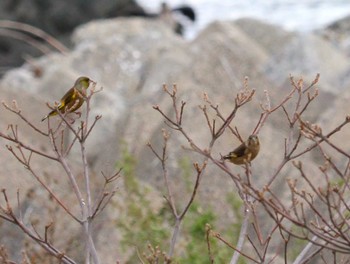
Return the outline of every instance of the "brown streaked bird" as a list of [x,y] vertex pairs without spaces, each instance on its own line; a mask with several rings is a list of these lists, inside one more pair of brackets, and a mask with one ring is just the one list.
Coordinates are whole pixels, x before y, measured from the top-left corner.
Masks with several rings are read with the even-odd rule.
[[61,98],[60,102],[57,107],[53,110],[40,121],[43,121],[49,117],[57,115],[59,110],[62,114],[63,114],[67,112],[70,113],[75,111],[81,107],[84,101],[83,93],[84,93],[83,89],[87,89],[92,81],[87,77],[83,76],[78,78],[75,82],[74,86],[67,91],[65,95]]
[[224,160],[228,160],[232,163],[239,165],[241,164],[245,164],[250,162],[258,155],[260,148],[260,143],[257,135],[250,135],[247,141],[242,143],[241,145],[227,155],[222,157]]

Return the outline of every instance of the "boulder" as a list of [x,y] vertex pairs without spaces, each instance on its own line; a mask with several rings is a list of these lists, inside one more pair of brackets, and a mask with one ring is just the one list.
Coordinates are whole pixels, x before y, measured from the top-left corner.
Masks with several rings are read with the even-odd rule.
[[[67,54],[51,54],[8,72],[0,82],[2,97],[8,102],[15,98],[30,121],[45,129],[48,124],[39,122],[49,109],[44,104],[59,99],[79,75],[86,75],[93,79],[102,90],[94,95],[91,102],[91,117],[102,115],[87,142],[88,160],[92,172],[97,178],[96,182],[101,180],[100,171],[110,172],[115,170],[117,161],[123,158],[122,150],[126,147],[137,161],[136,174],[140,181],[151,186],[160,193],[165,193],[160,163],[147,146],[148,141],[160,152],[163,145],[162,128],[168,129],[162,117],[152,106],[157,105],[167,114],[174,117],[171,99],[163,90],[163,83],[171,90],[176,82],[179,100],[186,101],[183,123],[183,127],[191,138],[201,147],[208,148],[211,136],[204,116],[198,105],[204,105],[203,94],[207,94],[213,105],[220,105],[220,111],[226,118],[233,109],[236,94],[243,89],[244,77],[249,76],[249,87],[256,89],[252,102],[239,109],[231,127],[237,127],[243,138],[247,138],[253,131],[261,115],[261,105],[264,101],[264,89],[269,91],[272,107],[290,91],[289,74],[295,75],[296,80],[302,73],[306,82],[311,82],[318,71],[321,75],[320,84],[316,85],[320,90],[320,99],[311,106],[307,118],[314,122],[320,121],[322,114],[330,111],[334,114],[339,107],[344,107],[344,101],[336,98],[346,90],[338,79],[350,68],[343,52],[314,34],[306,35],[286,32],[279,28],[252,20],[212,22],[194,41],[188,42],[173,33],[169,28],[155,20],[120,18],[116,19],[92,21],[77,28],[73,35],[74,48]],[[280,163],[284,153],[284,141],[290,132],[283,111],[274,112],[259,133],[262,147],[260,154],[253,163],[254,186],[263,187]],[[227,195],[235,191],[235,186],[230,178],[210,163],[202,179],[197,199],[203,204],[212,208],[219,214],[222,223],[232,223],[232,207],[226,201]],[[190,146],[187,139],[171,129],[168,158],[169,172],[174,193],[181,207],[189,197],[187,182],[183,181],[184,167],[180,162],[184,159],[190,162],[202,162],[204,158],[182,148]],[[214,146],[212,153],[218,160],[241,143],[227,130]],[[282,197],[287,197],[285,177],[298,177],[292,165],[285,167],[273,187],[280,192]],[[9,155],[3,155],[2,162],[9,167],[0,167],[0,181],[5,183],[12,171],[23,173]],[[22,133],[29,142],[47,149],[49,144],[39,139],[31,129],[25,128]],[[1,127],[5,130],[7,123],[17,123],[10,113],[1,109],[2,120]],[[81,172],[79,150],[77,147],[70,156],[76,170]],[[119,212],[107,208],[105,219],[117,219]],[[14,183],[6,188],[14,189],[16,185],[25,186],[24,178],[16,176]],[[234,172],[244,175],[244,168],[228,164]],[[217,127],[222,123],[212,110],[209,119],[217,119]],[[326,126],[332,118],[331,113],[321,121]],[[60,171],[50,170],[52,177],[59,178]],[[46,168],[39,159],[36,163],[38,169]],[[318,161],[311,154],[304,161]],[[317,166],[308,169],[312,172],[318,171]],[[194,170],[190,170],[190,176],[195,175]],[[38,68],[41,74],[36,74]],[[288,105],[292,110],[294,105]]]

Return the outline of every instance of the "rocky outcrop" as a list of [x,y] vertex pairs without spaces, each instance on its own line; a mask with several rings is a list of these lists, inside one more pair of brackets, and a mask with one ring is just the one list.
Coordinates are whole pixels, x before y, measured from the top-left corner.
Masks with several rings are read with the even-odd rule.
[[[184,26],[176,14],[179,13],[187,17],[194,22],[195,18],[195,11],[189,6],[184,5],[175,7],[170,7],[165,4],[159,4],[159,12],[153,13],[146,12],[135,0],[123,0],[119,1],[107,0],[102,0],[98,2],[73,0],[71,1],[64,0],[60,1],[14,0],[5,0],[0,2],[0,54],[1,58],[0,65],[0,76],[2,76],[7,70],[21,65],[33,57],[38,57],[55,49],[43,41],[34,31],[42,30],[60,41],[70,48],[71,46],[70,35],[77,26],[93,20],[120,17],[141,17],[161,20],[176,32],[180,34],[184,33]],[[26,23],[21,25],[8,25],[8,21]],[[32,26],[36,28],[30,28],[25,25]]]
[[[256,95],[251,103],[243,107],[237,114],[232,125],[237,126],[242,136],[247,137],[253,130],[261,114],[260,104],[264,97],[264,90],[269,90],[272,105],[289,91],[288,77],[290,73],[298,79],[302,74],[306,82],[311,82],[317,73],[322,74],[319,85],[320,101],[314,104],[308,118],[316,123],[320,119],[326,126],[338,108],[344,108],[344,100],[336,97],[347,92],[342,76],[349,71],[349,64],[344,53],[320,37],[312,33],[308,35],[286,32],[279,28],[251,20],[213,22],[190,43],[176,35],[167,27],[156,21],[126,18],[94,21],[81,26],[73,33],[74,48],[67,54],[52,54],[36,60],[17,69],[8,72],[0,82],[1,98],[7,101],[15,99],[31,121],[44,127],[40,120],[48,110],[44,102],[57,100],[79,75],[87,75],[97,82],[103,91],[94,95],[91,106],[93,115],[101,114],[102,118],[91,135],[87,146],[91,168],[97,174],[102,170],[113,171],[116,161],[120,160],[122,146],[127,146],[137,160],[137,177],[163,192],[160,164],[145,144],[150,141],[157,150],[162,148],[161,129],[165,127],[162,117],[151,107],[157,103],[167,114],[171,112],[172,104],[161,88],[164,83],[170,87],[176,82],[181,99],[187,101],[183,125],[199,145],[206,146],[211,138],[203,114],[197,105],[204,105],[203,92],[207,93],[213,103],[219,105],[222,113],[228,115],[233,108],[235,95],[242,87],[245,76],[249,76],[249,86],[256,89]],[[283,146],[288,126],[282,112],[274,113],[260,132],[262,148],[258,158],[254,161],[253,169],[259,177],[254,180],[256,185],[263,186],[283,156]],[[229,219],[230,206],[226,202],[226,195],[234,189],[233,182],[210,165],[198,192],[202,200],[220,210],[221,219]],[[191,162],[200,161],[200,157],[192,155],[180,147],[189,143],[172,131],[169,158],[170,172],[175,179],[181,179],[180,157],[190,158]],[[28,178],[17,177],[24,170],[8,155],[1,155],[0,185],[13,190],[18,184],[22,187]],[[226,133],[213,148],[214,155],[225,154],[239,143],[230,133]],[[18,122],[9,113],[1,109],[0,127],[3,131],[9,123]],[[48,143],[34,136],[30,129],[22,131],[28,141],[46,148]],[[176,183],[176,196],[186,195],[184,183]],[[16,171],[15,181],[9,183],[6,176]],[[288,178],[294,175],[288,167],[283,172]],[[37,162],[37,166],[48,173],[49,169]],[[79,159],[77,151],[71,158]],[[34,73],[38,70],[42,72],[40,76]],[[51,175],[57,173],[50,168]]]
[[[104,0],[97,2],[92,1],[66,0],[61,1],[13,0],[5,0],[0,2],[0,18],[6,20],[21,22],[38,28],[44,31],[70,46],[69,38],[74,28],[93,19],[97,19],[131,15],[146,15],[145,11],[133,0],[124,0],[120,1]],[[42,51],[30,44],[30,34],[25,34],[20,36],[14,31],[9,31],[0,24],[1,31],[0,38],[0,55],[2,59],[0,63],[0,77],[7,69],[20,66],[23,62],[31,57],[35,57],[42,55]]]
[[332,23],[325,28],[318,31],[318,35],[319,34],[326,39],[333,45],[339,49],[343,50],[349,57],[350,51],[350,35],[349,37],[350,29],[350,16],[346,16],[346,17]]

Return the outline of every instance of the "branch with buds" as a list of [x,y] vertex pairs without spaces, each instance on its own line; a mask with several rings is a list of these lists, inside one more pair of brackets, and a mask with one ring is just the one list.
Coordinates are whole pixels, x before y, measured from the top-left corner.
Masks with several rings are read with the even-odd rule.
[[[81,244],[86,243],[86,248],[85,257],[89,264],[91,258],[94,264],[100,263],[99,257],[96,249],[91,226],[94,220],[103,210],[116,192],[116,187],[110,187],[120,176],[120,170],[112,175],[107,176],[102,173],[105,181],[96,200],[93,202],[91,191],[97,188],[92,189],[91,182],[91,177],[87,160],[86,143],[92,131],[102,116],[97,115],[89,125],[90,102],[95,93],[102,90],[96,90],[96,83],[93,83],[89,93],[84,93],[83,96],[85,103],[86,109],[84,117],[76,127],[71,117],[58,111],[58,124],[55,122],[48,121],[47,131],[38,127],[25,116],[14,100],[10,106],[3,102],[2,103],[5,109],[16,115],[35,132],[45,137],[51,145],[51,154],[44,151],[24,142],[21,136],[17,125],[11,124],[8,127],[8,133],[0,132],[0,137],[12,144],[5,145],[14,158],[25,167],[39,184],[50,196],[61,209],[75,222],[81,225],[85,235],[82,239]],[[18,216],[14,213],[10,202],[7,195],[6,190],[2,190],[5,205],[0,207],[0,218],[17,226],[29,237],[49,253],[57,258],[63,263],[76,263],[73,259],[57,248],[52,244],[48,238],[48,231],[51,227],[52,223],[45,225],[45,231],[43,235],[33,226],[28,226],[21,217],[21,207],[19,201],[17,205],[20,215]],[[75,195],[75,202],[80,208],[80,212],[74,212],[72,209],[73,204],[60,197],[59,193],[52,188],[41,176],[42,172],[35,170],[32,165],[33,156],[41,156],[41,157],[62,167],[67,177]],[[73,169],[69,162],[69,155],[74,145],[79,145],[82,160],[81,165],[81,169],[83,172],[85,185],[83,188],[78,184],[77,175],[73,173]],[[66,129],[74,137],[69,141],[65,133]]]
[[[347,195],[349,191],[349,175],[350,155],[346,150],[332,142],[331,137],[349,123],[350,118],[346,117],[344,121],[328,133],[324,133],[321,127],[303,120],[303,117],[312,103],[317,99],[319,92],[315,87],[321,75],[317,74],[314,80],[307,87],[302,78],[296,81],[290,76],[291,89],[276,105],[272,105],[268,91],[264,91],[265,100],[261,104],[262,112],[252,134],[258,134],[270,116],[279,110],[283,112],[289,126],[289,132],[285,139],[283,159],[271,175],[267,175],[266,184],[262,190],[253,185],[250,164],[246,164],[245,169],[246,180],[226,166],[224,162],[213,157],[212,152],[213,147],[217,141],[224,133],[229,132],[243,142],[238,127],[231,127],[232,120],[239,114],[239,109],[251,101],[256,91],[249,88],[247,78],[244,82],[243,89],[239,91],[234,100],[234,106],[229,115],[225,116],[217,105],[210,100],[208,94],[204,93],[204,105],[200,107],[210,133],[207,147],[203,148],[199,143],[193,140],[193,135],[183,126],[187,102],[179,101],[178,89],[175,84],[171,91],[166,85],[162,88],[170,97],[174,115],[167,114],[158,106],[152,107],[164,117],[165,123],[169,129],[179,133],[189,143],[183,149],[197,153],[204,157],[204,164],[210,161],[231,178],[235,184],[236,190],[243,202],[243,209],[244,215],[240,233],[236,247],[232,245],[211,229],[207,228],[207,242],[210,262],[214,263],[209,237],[215,237],[235,251],[230,263],[237,263],[240,255],[253,262],[260,263],[273,260],[282,252],[287,263],[288,248],[293,238],[307,240],[318,247],[305,258],[311,247],[305,248],[294,263],[299,263],[303,259],[311,259],[328,249],[336,254],[349,252],[350,241],[348,219],[345,213],[349,211],[349,201]],[[292,162],[309,190],[298,190],[296,181],[288,180],[291,204],[287,205],[271,187],[282,175],[282,169]],[[324,158],[324,165],[320,166],[319,171],[325,180],[324,187],[320,187],[311,180],[302,163],[295,160],[316,149]],[[166,165],[166,145],[169,138],[167,132],[163,137],[165,142],[162,155],[157,154],[150,144],[151,149],[162,164],[165,185],[168,191],[166,198],[175,218],[179,221],[179,216],[185,216],[186,211],[182,214],[178,214],[175,208],[176,201],[170,188],[168,172]],[[323,149],[325,144],[348,160],[346,167],[342,169]],[[261,230],[262,223],[257,214],[258,208],[264,208],[268,216],[274,222],[267,233]],[[275,252],[271,252],[272,244],[272,238],[279,235],[283,241]],[[195,180],[192,196],[187,206],[190,206],[192,200],[201,181]],[[254,251],[249,253],[245,253],[246,241]],[[341,186],[333,183],[335,175],[342,182]],[[312,142],[302,147],[300,143],[306,139]],[[210,111],[214,111],[217,118],[212,120]],[[173,253],[174,241],[169,252]],[[295,226],[301,228],[295,232]]]

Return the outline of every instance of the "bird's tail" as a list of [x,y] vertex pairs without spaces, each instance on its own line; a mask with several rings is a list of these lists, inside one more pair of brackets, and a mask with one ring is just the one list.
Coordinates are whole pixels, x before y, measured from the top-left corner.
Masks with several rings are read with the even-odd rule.
[[222,156],[222,159],[227,160],[227,159],[231,159],[232,158],[232,154],[230,153],[224,156]]
[[56,114],[56,110],[52,110],[51,112],[44,117],[41,121],[42,122],[48,118],[49,117]]

